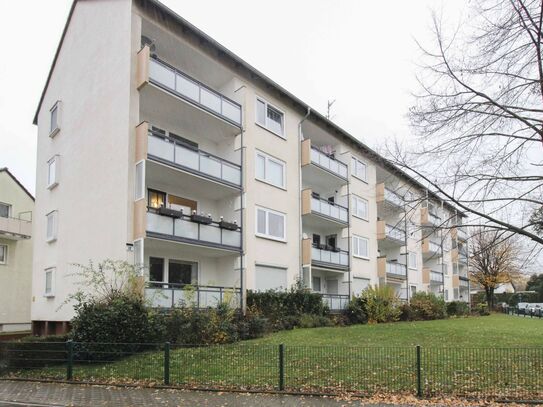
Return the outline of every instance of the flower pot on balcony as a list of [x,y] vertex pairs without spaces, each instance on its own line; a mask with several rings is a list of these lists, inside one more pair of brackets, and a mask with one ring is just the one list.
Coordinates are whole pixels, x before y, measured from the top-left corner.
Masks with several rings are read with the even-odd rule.
[[192,214],[191,217],[191,221],[194,222],[201,224],[205,224],[208,225],[212,223],[212,218],[204,215]]
[[223,220],[222,219],[219,223],[219,225],[221,228],[233,231],[235,231],[238,229],[238,225],[235,223],[227,222]]
[[166,216],[174,218],[180,218],[184,215],[183,214],[182,210],[176,210],[164,207],[165,206],[161,206],[158,210],[158,213],[163,216]]

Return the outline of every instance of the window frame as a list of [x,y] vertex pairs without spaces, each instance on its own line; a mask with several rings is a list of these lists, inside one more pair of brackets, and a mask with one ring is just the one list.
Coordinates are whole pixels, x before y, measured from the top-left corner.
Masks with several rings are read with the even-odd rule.
[[[256,149],[255,154],[255,179],[275,187],[285,190],[287,189],[286,182],[286,162],[268,154],[260,150]],[[278,185],[266,179],[268,164],[269,161],[271,161],[282,166],[282,185]],[[257,166],[258,157],[260,156],[264,158],[264,178],[260,178],[258,175]]]
[[[408,269],[413,270],[418,270],[418,259],[417,252],[412,251],[408,251]],[[415,263],[415,265],[413,266],[411,261],[412,257],[410,256],[414,255]]]
[[[255,205],[255,236],[280,242],[286,243],[287,241],[286,234],[287,236],[287,229],[286,214],[278,211],[267,208],[261,206]],[[270,213],[281,216],[283,220],[283,229],[284,235],[282,238],[274,236],[269,234],[269,215]],[[258,212],[260,209],[266,213],[266,226],[265,224],[266,233],[262,233],[258,231]]]
[[[146,198],[146,190],[145,185],[146,173],[146,169],[145,160],[140,160],[135,164],[134,169],[134,201],[138,201]],[[138,166],[141,166],[141,179],[138,179]],[[141,188],[141,195],[138,195],[138,189]]]
[[[59,169],[59,155],[54,155],[54,156],[50,158],[47,162],[47,189],[51,190],[52,189],[56,187],[59,183],[58,179]],[[50,177],[51,173],[51,163],[55,163],[54,179],[52,183]]]
[[[60,100],[57,100],[50,109],[49,112],[49,137],[53,137],[60,132],[61,128],[60,124],[61,122],[61,104]],[[53,128],[53,112],[56,111],[56,126],[57,127]]]
[[[51,243],[57,240],[58,230],[58,210],[54,210],[49,212],[46,214],[46,241],[47,243]],[[53,225],[52,236],[48,236],[48,229],[49,217],[53,216],[54,221]]]
[[[369,167],[367,162],[353,155],[351,157],[351,175],[365,183],[368,183],[368,169]],[[353,169],[353,161],[357,161],[356,162],[364,165],[365,167],[365,174],[364,178],[363,178],[357,174],[355,170],[356,166]]]
[[6,218],[10,218],[12,213],[12,205],[4,202],[0,202],[0,205],[7,207],[8,211],[7,216]]
[[0,244],[0,248],[4,248],[3,253],[3,258],[4,259],[0,258],[0,265],[7,265],[8,263],[9,254],[8,251],[9,250],[7,244]]
[[[354,217],[367,221],[369,221],[369,201],[366,199],[359,196],[355,194],[352,194],[351,204],[353,208],[352,213]],[[361,216],[356,212],[355,207],[353,201],[362,201],[365,202],[366,206],[366,217]],[[358,202],[357,202],[356,206],[358,209]]]
[[[286,126],[286,115],[284,111],[260,96],[255,96],[255,124],[264,129],[281,138],[286,140],[286,136],[285,132]],[[278,133],[270,128],[268,125],[268,106],[275,110],[282,115],[282,132]],[[259,101],[264,103],[265,109],[265,123],[260,123],[258,120],[258,110],[257,106]]]
[[[352,253],[353,257],[362,259],[366,260],[370,260],[370,242],[369,238],[362,236],[354,234],[352,236]],[[358,242],[355,246],[355,239],[358,240],[365,240],[367,244],[366,243],[367,252],[367,256],[364,256],[359,254],[355,254],[355,249],[354,249],[356,246],[357,252],[359,247]]]
[[[45,280],[43,296],[48,298],[55,297],[55,283],[56,267],[49,267],[45,269],[44,270],[44,278]],[[48,293],[47,289],[47,273],[51,273],[50,289]]]

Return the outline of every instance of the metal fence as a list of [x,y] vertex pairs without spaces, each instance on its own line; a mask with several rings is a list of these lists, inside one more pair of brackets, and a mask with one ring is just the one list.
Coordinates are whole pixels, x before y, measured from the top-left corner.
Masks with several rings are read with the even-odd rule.
[[126,344],[78,343],[70,342],[63,343],[0,342],[0,378],[40,379],[117,384],[132,383],[203,389],[282,391],[288,392],[367,395],[379,393],[398,394],[413,394],[420,397],[447,396],[535,401],[543,400],[543,348],[477,348],[395,347],[302,346],[258,344],[246,342],[225,345],[199,346],[160,344]]

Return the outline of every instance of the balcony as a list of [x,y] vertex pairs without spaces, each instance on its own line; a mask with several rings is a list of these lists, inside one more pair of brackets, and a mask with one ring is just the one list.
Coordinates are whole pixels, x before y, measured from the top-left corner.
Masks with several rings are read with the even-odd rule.
[[[310,189],[302,190],[302,215],[314,215],[322,222],[329,224],[343,227],[349,224],[348,217],[349,213],[348,208],[339,204],[323,198],[314,193]],[[312,223],[319,223],[317,221]]]
[[146,219],[146,236],[149,237],[168,240],[188,244],[208,247],[237,252],[241,252],[241,228],[235,224],[222,221],[215,221],[205,216],[197,215],[186,215],[179,211],[169,209],[162,207],[158,209],[148,208]]
[[385,183],[381,183],[376,185],[376,198],[378,204],[385,204],[393,208],[400,209],[404,208],[404,202],[403,198],[385,186]]
[[145,291],[145,297],[154,308],[172,308],[179,307],[183,305],[192,305],[199,309],[204,309],[210,307],[215,307],[220,304],[225,302],[229,304],[233,307],[240,307],[240,289],[232,287],[188,285],[153,282],[148,282]]
[[380,244],[387,243],[384,245],[391,246],[400,246],[405,245],[406,235],[406,231],[396,226],[388,224],[383,220],[378,220],[377,223],[377,238]]
[[433,241],[428,238],[424,238],[422,242],[422,249],[423,255],[428,256],[432,256],[441,253],[441,245],[438,243]]
[[438,227],[440,226],[442,222],[441,218],[434,213],[428,208],[427,207],[423,207],[422,209],[421,207],[421,223],[423,226],[430,227]]
[[430,270],[430,276],[429,281],[430,279],[430,284],[443,284],[444,282],[444,277],[443,273],[438,271],[432,270]]
[[466,230],[460,227],[456,227],[452,229],[452,237],[464,242],[468,240],[468,236]]
[[457,248],[453,248],[451,255],[451,256],[453,263],[457,263],[461,265],[467,265],[468,263],[468,258],[466,250],[462,248],[456,247]]
[[240,128],[242,124],[242,119],[241,106],[234,101],[214,90],[160,59],[150,55],[149,47],[145,46],[138,52],[137,86],[140,90],[145,84],[149,83],[162,90],[192,105],[201,110]]
[[147,136],[147,155],[149,159],[163,164],[168,165],[180,170],[206,179],[212,181],[221,183],[229,187],[241,189],[241,166],[212,154],[188,145],[179,140],[174,139],[149,129]]
[[304,239],[302,242],[302,252],[303,264],[311,264],[314,266],[327,269],[335,269],[345,271],[349,269],[349,252],[338,248],[333,248],[322,245],[319,246],[313,245],[310,239]]
[[349,295],[345,294],[346,295],[340,294],[334,294],[322,293],[321,296],[323,301],[328,307],[330,311],[340,311],[344,310],[347,306],[349,302]]
[[32,234],[32,221],[23,220],[18,218],[0,217],[0,238],[12,240],[17,240],[30,239]]
[[312,145],[310,138],[301,142],[301,162],[303,173],[304,183],[317,187],[322,190],[328,190],[347,184],[348,180],[348,172],[346,164],[338,160],[332,155],[324,153]]
[[378,274],[380,278],[387,278],[403,280],[407,279],[407,274],[406,265],[393,261],[387,261],[385,257],[378,257]]

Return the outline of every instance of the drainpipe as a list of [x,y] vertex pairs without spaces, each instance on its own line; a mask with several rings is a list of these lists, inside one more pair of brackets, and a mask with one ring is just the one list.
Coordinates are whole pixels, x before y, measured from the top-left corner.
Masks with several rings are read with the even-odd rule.
[[[307,106],[307,112],[298,125],[298,152],[299,150],[298,159],[299,183],[299,197],[298,202],[299,224],[299,237],[298,241],[299,249],[299,261],[300,267],[299,276],[300,282],[304,283],[303,282],[303,267],[302,244],[303,233],[302,224],[302,217],[301,213],[302,209],[301,204],[302,179],[301,156],[301,143],[303,138],[302,125],[304,121],[308,118],[311,112],[311,108]],[[309,280],[308,284],[312,283]]]
[[[409,258],[408,235],[408,230],[407,209],[407,205],[404,198],[404,233],[405,255],[405,259],[406,281],[406,287],[407,303],[410,304],[410,297],[409,274]],[[386,224],[385,227],[386,229]]]

